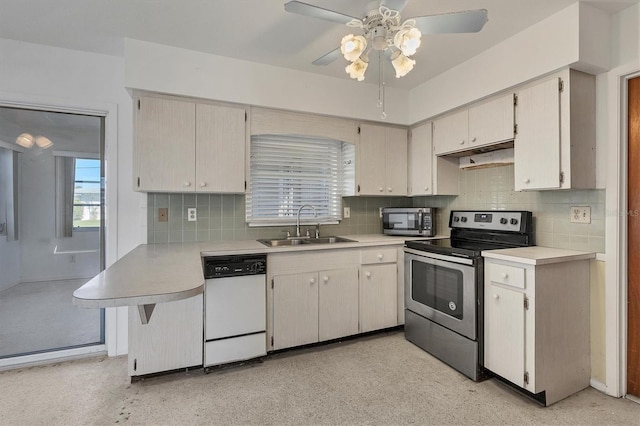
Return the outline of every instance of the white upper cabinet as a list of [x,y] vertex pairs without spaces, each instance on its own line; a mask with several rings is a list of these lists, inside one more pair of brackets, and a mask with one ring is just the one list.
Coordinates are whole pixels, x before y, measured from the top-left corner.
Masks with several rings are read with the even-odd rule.
[[428,122],[411,129],[408,150],[408,196],[438,195],[458,195],[459,167],[458,158],[438,157],[433,154],[432,123]]
[[518,91],[516,114],[517,133],[514,145],[515,190],[572,189],[590,189],[595,187],[595,77],[581,72],[567,69],[549,78]]
[[196,111],[196,192],[211,192],[240,193],[244,192],[245,172],[245,109],[203,104],[196,104]]
[[432,137],[432,123],[428,122],[412,129],[408,147],[408,195],[412,196],[429,195],[433,194],[432,181],[432,164],[433,160]]
[[513,94],[506,94],[475,105],[471,107],[440,118],[434,121],[433,140],[435,155],[442,155],[467,151],[509,141],[514,138],[514,108]]
[[357,195],[397,195],[402,196],[407,195],[407,129],[368,124],[360,124],[360,139],[358,145],[358,153],[356,164],[358,176],[357,181]]
[[193,191],[194,185],[195,133],[195,103],[149,97],[143,97],[137,100],[135,124],[134,165],[138,169],[134,176],[134,189],[141,191],[161,191],[174,192]]
[[134,158],[134,189],[139,191],[160,192],[217,192],[240,193],[244,192],[245,173],[245,108],[198,103],[160,97],[142,96],[136,100]]

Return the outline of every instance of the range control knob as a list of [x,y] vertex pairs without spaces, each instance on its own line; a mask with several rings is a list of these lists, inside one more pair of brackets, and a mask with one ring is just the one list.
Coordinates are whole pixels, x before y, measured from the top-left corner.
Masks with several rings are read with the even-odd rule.
[[503,225],[508,223],[508,220],[505,218],[501,218],[500,220],[500,224],[504,224]]
[[460,218],[459,220],[459,217],[455,216],[457,217],[454,217],[454,222],[459,222]]
[[516,218],[512,218],[510,221],[511,226],[512,225],[516,225],[518,224],[518,220]]
[[467,222],[467,217],[464,217],[464,215],[461,219],[461,221],[464,222],[462,223]]

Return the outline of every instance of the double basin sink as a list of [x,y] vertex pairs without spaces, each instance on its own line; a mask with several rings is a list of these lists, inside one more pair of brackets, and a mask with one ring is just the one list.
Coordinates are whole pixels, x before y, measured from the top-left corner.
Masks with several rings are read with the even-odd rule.
[[354,242],[356,241],[341,237],[331,236],[329,237],[307,238],[298,238],[276,239],[258,239],[257,241],[269,247],[286,246],[290,246],[308,244],[332,244],[350,242]]

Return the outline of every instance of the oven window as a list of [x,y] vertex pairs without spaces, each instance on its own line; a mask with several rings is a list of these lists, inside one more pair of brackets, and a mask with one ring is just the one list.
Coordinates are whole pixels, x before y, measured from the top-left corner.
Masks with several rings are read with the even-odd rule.
[[434,265],[414,260],[412,263],[412,296],[413,300],[452,317],[463,320],[463,272],[459,270]]

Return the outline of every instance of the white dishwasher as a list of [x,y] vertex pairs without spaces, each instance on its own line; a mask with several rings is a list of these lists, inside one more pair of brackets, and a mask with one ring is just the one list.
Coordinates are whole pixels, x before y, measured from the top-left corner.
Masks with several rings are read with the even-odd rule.
[[205,277],[204,342],[204,367],[212,366],[252,359],[266,355],[266,255],[240,255],[203,257],[203,268]]

